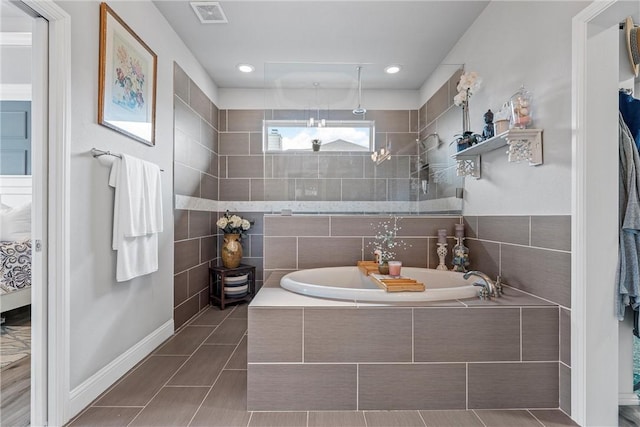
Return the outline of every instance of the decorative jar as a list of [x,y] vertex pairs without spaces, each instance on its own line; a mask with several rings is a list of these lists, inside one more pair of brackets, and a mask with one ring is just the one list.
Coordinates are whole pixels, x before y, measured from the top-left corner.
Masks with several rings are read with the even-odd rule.
[[510,99],[511,111],[511,127],[523,129],[532,126],[532,111],[533,95],[522,86],[519,91],[514,94]]
[[240,240],[240,234],[234,234],[230,233],[228,234],[224,234],[224,240],[222,245],[221,256],[222,262],[225,268],[235,268],[239,266],[243,255],[243,251],[242,246]]

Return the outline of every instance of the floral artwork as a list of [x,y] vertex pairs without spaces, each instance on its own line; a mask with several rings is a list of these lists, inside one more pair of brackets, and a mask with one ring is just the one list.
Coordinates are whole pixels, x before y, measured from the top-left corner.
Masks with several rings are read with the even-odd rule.
[[155,54],[115,13],[105,2],[100,4],[100,35],[98,123],[148,145],[155,145],[155,102],[157,58]]
[[118,36],[114,34],[114,57],[113,72],[115,76],[112,89],[112,102],[122,107],[134,112],[145,111],[145,94],[147,89],[146,74],[147,64],[128,43]]

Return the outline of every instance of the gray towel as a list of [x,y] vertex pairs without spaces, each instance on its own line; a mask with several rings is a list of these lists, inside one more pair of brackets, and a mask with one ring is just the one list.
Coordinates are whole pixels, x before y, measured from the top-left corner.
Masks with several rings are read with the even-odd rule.
[[620,113],[619,116],[619,158],[620,162],[619,175],[619,222],[620,226],[619,241],[620,246],[619,250],[618,269],[616,279],[617,298],[616,303],[616,313],[619,320],[623,320],[626,306],[631,304],[634,310],[638,310],[640,293],[640,186],[640,157],[633,138]]

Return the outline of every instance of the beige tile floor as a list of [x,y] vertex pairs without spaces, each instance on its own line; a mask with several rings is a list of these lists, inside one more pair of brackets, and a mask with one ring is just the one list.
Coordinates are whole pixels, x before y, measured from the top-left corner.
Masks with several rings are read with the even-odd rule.
[[258,426],[291,427],[342,426],[352,427],[401,426],[471,426],[540,427],[575,426],[568,416],[558,410],[483,410],[461,411],[367,411],[303,412],[251,412],[246,410],[247,305],[239,305],[222,311],[211,306],[160,347],[70,422],[69,426],[238,426],[249,427]]

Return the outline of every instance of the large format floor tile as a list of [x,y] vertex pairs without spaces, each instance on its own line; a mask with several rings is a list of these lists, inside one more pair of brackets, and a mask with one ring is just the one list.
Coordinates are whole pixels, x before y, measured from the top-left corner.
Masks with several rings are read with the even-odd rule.
[[309,412],[308,421],[308,427],[365,427],[366,425],[364,414],[362,411],[321,411],[317,412]]
[[307,412],[254,412],[249,423],[249,427],[292,427],[307,426]]
[[368,427],[424,427],[425,425],[418,411],[366,411],[364,413],[366,421]]
[[125,426],[129,424],[143,408],[141,407],[94,407],[89,408],[85,411],[70,424],[69,427],[93,427],[112,426],[114,427]]
[[540,427],[538,420],[527,411],[523,410],[475,410],[476,413],[480,418],[486,427],[512,427],[516,426],[521,427]]
[[[529,412],[547,427],[554,427],[575,426],[579,426],[572,419],[560,410],[530,410]],[[637,419],[640,421],[640,418]]]
[[169,381],[167,385],[182,386],[212,386],[233,352],[236,346],[228,345],[202,345]]
[[186,426],[190,421],[196,412],[206,395],[209,391],[209,387],[164,387],[134,420],[131,426]]
[[459,410],[437,410],[433,411],[419,411],[425,423],[429,427],[458,427],[462,426],[469,427],[483,427],[484,425],[480,419],[476,415],[473,411]]
[[[575,426],[572,420],[560,410],[537,409],[523,410],[417,410],[364,411],[360,410],[274,411],[255,412],[247,411],[247,310],[245,303],[222,311],[215,307],[208,308],[131,371],[68,425],[73,427],[84,426],[207,426],[230,427],[272,426],[285,427],[389,427],[398,426],[441,427],[515,427],[554,427]],[[304,392],[304,379],[296,375],[290,381],[299,381],[298,392]],[[333,395],[340,392],[340,388],[331,387]],[[263,394],[278,392],[273,390],[264,390]],[[623,420],[620,425],[634,425]]]
[[246,383],[247,375],[246,371],[236,370],[223,371],[209,394],[196,414],[190,425],[195,426],[210,426],[231,427],[238,426],[247,427],[250,417],[250,413],[246,409]]
[[247,329],[247,319],[243,318],[233,318],[229,317],[213,332],[205,342],[207,344],[230,344],[237,345],[245,334]]
[[139,366],[129,373],[114,387],[95,403],[95,406],[145,406],[151,399],[187,359],[187,356],[151,356]]
[[226,365],[225,369],[238,369],[247,370],[247,336],[245,335],[240,343],[236,348],[234,352]]
[[171,355],[190,355],[201,345],[202,341],[208,337],[214,330],[214,327],[208,326],[187,326],[171,338],[163,345],[156,350],[154,354]]

